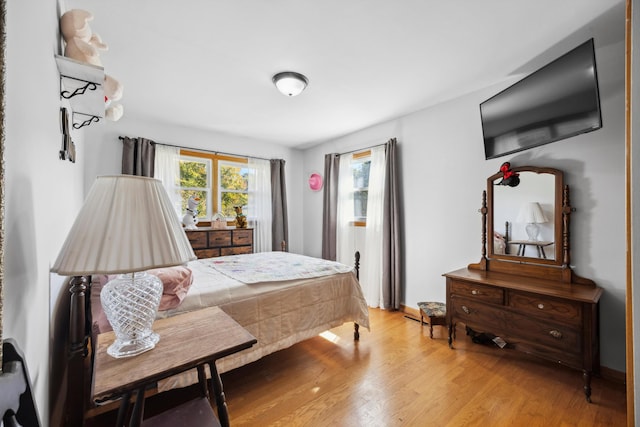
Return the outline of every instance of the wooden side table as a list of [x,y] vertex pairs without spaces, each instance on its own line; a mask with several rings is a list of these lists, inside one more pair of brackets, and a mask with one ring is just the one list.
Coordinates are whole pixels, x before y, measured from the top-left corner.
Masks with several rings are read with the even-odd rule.
[[[121,397],[122,401],[118,415],[118,426],[123,426],[132,393],[136,395],[130,426],[141,426],[144,409],[144,392],[146,388],[160,380],[196,367],[203,394],[210,399],[215,398],[221,426],[229,426],[227,407],[220,377],[215,364],[215,360],[251,347],[258,341],[253,336],[218,307],[209,308],[158,320],[154,324],[154,331],[160,335],[160,340],[154,349],[134,357],[116,359],[106,353],[107,347],[116,339],[113,332],[99,334],[97,338],[92,389],[94,401],[102,401]],[[211,381],[206,380],[205,365],[210,367]]]
[[552,245],[555,242],[547,241],[541,241],[519,240],[508,241],[509,244],[519,245],[518,246],[517,256],[525,256],[525,251],[527,246],[534,246],[537,250],[538,258],[542,258],[546,259],[546,254],[544,250],[544,247]]

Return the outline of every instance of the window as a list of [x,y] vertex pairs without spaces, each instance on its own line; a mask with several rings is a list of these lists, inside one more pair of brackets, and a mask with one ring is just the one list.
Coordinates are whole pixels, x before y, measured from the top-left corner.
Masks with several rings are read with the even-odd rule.
[[185,212],[187,208],[187,201],[192,196],[199,199],[198,210],[198,218],[211,218],[211,160],[209,159],[180,155],[180,183],[179,188],[181,199],[181,211]]
[[198,219],[209,220],[214,213],[220,212],[229,220],[233,220],[235,216],[234,206],[242,206],[244,214],[248,216],[247,207],[249,198],[248,187],[248,177],[252,170],[247,165],[247,159],[243,158],[188,150],[180,150],[180,191],[182,203],[182,211],[186,210],[188,200],[191,195],[200,198],[198,209]]
[[353,173],[354,209],[354,225],[359,226],[366,226],[367,208],[368,196],[369,176],[370,166],[371,164],[370,151],[354,154],[351,164],[351,168]]

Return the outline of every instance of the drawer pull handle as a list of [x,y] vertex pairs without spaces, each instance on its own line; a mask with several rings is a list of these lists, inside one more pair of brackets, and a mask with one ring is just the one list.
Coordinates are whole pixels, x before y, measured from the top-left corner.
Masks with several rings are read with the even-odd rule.
[[544,304],[540,303],[537,305],[537,308],[542,310],[545,307]]
[[463,305],[462,307],[461,307],[463,311],[467,314],[470,314],[471,312],[467,307]]
[[557,339],[563,338],[562,337],[562,333],[560,331],[556,330],[551,330],[549,333],[551,336]]
[[479,295],[482,293],[478,290],[474,289],[471,291],[472,295]]

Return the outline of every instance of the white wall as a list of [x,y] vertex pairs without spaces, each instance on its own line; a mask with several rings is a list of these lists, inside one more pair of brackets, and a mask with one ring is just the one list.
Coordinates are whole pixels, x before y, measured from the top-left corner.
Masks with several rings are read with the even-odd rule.
[[96,176],[121,173],[122,144],[118,136],[143,137],[161,143],[241,155],[248,155],[270,159],[280,158],[286,161],[285,171],[289,222],[289,237],[288,248],[290,252],[302,253],[303,244],[302,217],[299,213],[302,209],[302,199],[301,194],[303,186],[301,165],[302,153],[298,150],[263,141],[190,128],[177,127],[167,123],[160,123],[142,120],[128,116],[126,112],[126,93],[121,102],[125,105],[125,114],[119,122],[105,122],[86,131],[87,151],[85,174],[86,188],[90,188]]
[[47,0],[36,0],[27,2],[7,1],[7,41],[5,87],[6,93],[5,146],[6,223],[4,297],[4,337],[14,337],[25,353],[42,422],[48,426],[49,346],[49,327],[50,295],[57,295],[63,279],[48,272],[53,263],[80,206],[83,198],[83,172],[84,152],[81,135],[75,136],[78,147],[78,163],[74,164],[57,159],[61,141],[59,118],[59,78],[54,56],[58,52],[57,33],[59,13],[54,2]]
[[[415,309],[419,301],[445,299],[445,281],[442,274],[479,260],[481,253],[481,217],[478,211],[487,177],[497,172],[503,161],[511,161],[512,166],[528,165],[553,167],[565,171],[565,183],[571,187],[571,205],[577,209],[571,219],[572,264],[578,274],[592,279],[605,290],[601,303],[601,365],[620,371],[625,371],[625,329],[624,314],[625,292],[624,167],[624,45],[622,41],[612,45],[600,47],[596,36],[597,57],[604,126],[600,130],[533,149],[511,156],[485,161],[478,104],[507,86],[502,84],[353,134],[306,150],[304,154],[304,172],[323,171],[323,155],[332,152],[343,152],[385,142],[392,137],[398,138],[400,181],[403,188],[403,246],[405,261],[402,303]],[[304,191],[304,202],[305,254],[318,256],[321,252],[322,194]]]

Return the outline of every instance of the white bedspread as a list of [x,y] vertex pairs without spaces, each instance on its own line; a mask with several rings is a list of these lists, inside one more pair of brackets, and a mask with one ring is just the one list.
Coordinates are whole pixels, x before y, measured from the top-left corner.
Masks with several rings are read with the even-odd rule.
[[[217,305],[257,338],[257,343],[252,348],[219,360],[216,365],[221,373],[257,360],[266,355],[289,346],[347,322],[355,322],[369,330],[368,308],[352,267],[341,264],[283,252],[270,253],[239,255],[198,260],[189,263],[188,267],[193,271],[193,283],[186,298],[177,308],[159,313],[159,317],[168,317],[179,313]],[[197,381],[195,371],[167,379],[158,386],[160,390],[186,386]],[[241,267],[253,264],[258,266],[254,274]]]
[[263,252],[238,256],[226,256],[200,260],[205,265],[227,276],[246,284],[264,282],[281,281],[312,278],[353,271],[353,267],[332,261],[284,252]]

